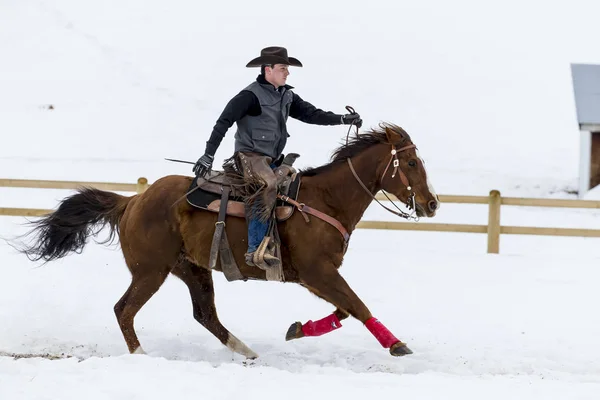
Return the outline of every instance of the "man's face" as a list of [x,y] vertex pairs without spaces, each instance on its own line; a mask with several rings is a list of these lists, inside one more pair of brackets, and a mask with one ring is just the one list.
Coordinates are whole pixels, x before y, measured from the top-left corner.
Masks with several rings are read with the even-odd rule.
[[271,67],[265,67],[265,74],[266,80],[272,84],[276,87],[284,86],[286,83],[287,77],[289,73],[288,65],[282,64],[275,64]]

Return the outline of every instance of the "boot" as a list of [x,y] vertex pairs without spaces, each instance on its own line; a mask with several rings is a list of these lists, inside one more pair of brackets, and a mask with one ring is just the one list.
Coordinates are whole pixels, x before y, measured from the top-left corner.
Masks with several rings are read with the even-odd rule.
[[256,266],[256,265],[253,260],[254,254],[255,256],[256,250],[255,252],[247,253],[245,253],[245,261],[248,266]]
[[258,259],[259,257],[258,250],[250,253],[245,253],[245,261],[248,266],[257,266],[261,267],[261,266],[269,268],[277,267],[281,264],[281,260],[275,256],[272,255],[267,252],[264,253],[262,262]]

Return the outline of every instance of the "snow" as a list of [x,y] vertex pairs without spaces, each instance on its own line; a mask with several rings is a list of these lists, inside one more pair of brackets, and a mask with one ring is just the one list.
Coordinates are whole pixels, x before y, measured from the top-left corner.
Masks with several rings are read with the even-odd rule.
[[584,198],[586,200],[600,200],[600,187],[596,186],[588,191],[589,192],[585,193]]
[[[133,182],[142,175],[153,181],[166,174],[191,174],[190,166],[165,162],[165,157],[194,161],[201,155],[215,120],[227,101],[255,78],[257,71],[243,66],[268,45],[283,45],[306,66],[292,69],[289,82],[300,96],[319,107],[342,113],[346,104],[355,107],[369,128],[384,120],[401,125],[413,136],[437,193],[487,195],[493,188],[510,197],[576,198],[579,140],[569,63],[600,63],[595,29],[600,7],[595,1],[546,2],[536,1],[474,2],[347,1],[280,3],[108,0],[94,4],[71,0],[0,1],[0,88],[0,178]],[[285,342],[285,332],[292,322],[322,319],[334,308],[296,285],[267,282],[229,282],[215,273],[216,303],[222,323],[261,357],[251,362],[233,354],[193,319],[187,287],[171,277],[136,317],[136,329],[147,355],[129,355],[112,309],[131,281],[118,246],[88,245],[84,252],[40,267],[0,241],[0,399],[249,398],[316,398],[358,396],[471,399],[597,399],[600,392],[600,321],[597,315],[600,249],[596,239],[502,235],[499,255],[486,254],[486,235],[449,233],[360,230],[354,234],[341,273],[377,318],[414,351],[413,355],[394,359],[356,319],[343,320],[342,328],[324,336]],[[310,126],[291,120],[287,151],[299,152],[298,167],[321,165],[345,138],[346,128]],[[597,211],[502,206],[502,225],[597,228],[600,216]],[[71,191],[0,188],[0,207],[52,208]],[[432,222],[486,224],[487,206],[444,204]],[[24,218],[1,217],[0,236],[6,239],[25,231]],[[232,153],[233,128],[217,151],[217,164]],[[373,204],[364,216],[366,220],[395,218]],[[594,190],[586,198],[599,198]]]

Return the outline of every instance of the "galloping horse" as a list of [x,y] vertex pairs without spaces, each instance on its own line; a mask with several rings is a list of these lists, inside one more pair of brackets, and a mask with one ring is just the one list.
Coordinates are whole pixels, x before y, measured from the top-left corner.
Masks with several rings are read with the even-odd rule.
[[[278,223],[284,281],[298,283],[337,308],[332,314],[320,320],[292,324],[287,333],[286,340],[322,335],[342,326],[339,321],[351,316],[359,320],[392,355],[399,357],[413,352],[376,319],[339,273],[349,238],[367,208],[380,190],[390,193],[409,206],[418,217],[433,217],[439,205],[438,198],[428,180],[425,168],[409,135],[401,128],[392,124],[381,124],[379,128],[353,137],[333,153],[331,162],[319,167],[300,171],[301,183],[297,201],[338,221],[338,229],[320,218],[308,219],[300,206],[288,220]],[[216,213],[195,208],[181,199],[191,185],[192,177],[172,175],[159,179],[144,192],[130,197],[90,188],[82,188],[75,194],[62,200],[54,212],[33,222],[34,228],[28,233],[35,237],[34,243],[21,249],[30,259],[51,261],[82,250],[88,237],[96,234],[107,224],[110,228],[109,240],[118,235],[127,266],[133,277],[130,286],[113,308],[130,353],[144,353],[134,329],[134,316],[160,287],[171,272],[188,286],[191,296],[194,318],[231,350],[253,359],[258,355],[227,330],[219,320],[214,301],[212,270],[208,267],[211,242],[217,220]],[[243,276],[249,279],[266,280],[265,270],[244,264],[244,255],[247,245],[247,226],[244,218],[226,216],[227,234],[233,255]],[[222,271],[218,263],[215,270]]]

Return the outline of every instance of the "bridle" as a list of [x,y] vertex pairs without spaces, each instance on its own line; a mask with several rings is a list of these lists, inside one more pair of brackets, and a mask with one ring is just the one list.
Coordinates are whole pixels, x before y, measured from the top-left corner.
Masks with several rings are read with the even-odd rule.
[[394,172],[393,172],[391,177],[394,178],[397,171],[402,182],[410,193],[407,201],[406,206],[413,211],[409,214],[401,210],[393,200],[388,196],[386,192],[382,190],[382,192],[391,203],[396,207],[397,211],[389,208],[381,203],[365,185],[357,174],[353,166],[351,159],[347,158],[348,165],[355,178],[361,186],[381,207],[394,214],[403,218],[410,220],[418,221],[419,217],[415,215],[416,209],[415,198],[415,194],[410,185],[408,179],[399,167],[399,161],[396,153],[409,149],[417,147],[413,144],[403,147],[398,150],[392,144],[391,156],[387,166],[381,177],[380,182],[382,181],[393,159]]
[[[391,209],[381,203],[366,186],[359,177],[354,168],[350,157],[346,159],[352,174],[361,186],[381,207],[394,214],[408,220],[418,221],[419,217],[415,215],[416,211],[415,194],[406,175],[400,168],[399,164],[398,153],[409,149],[416,148],[416,145],[412,144],[396,149],[395,145],[391,144],[391,156],[379,181],[381,184],[391,164],[393,167],[391,178],[394,178],[398,174],[402,182],[410,193],[405,205],[413,211],[409,214],[400,209],[394,201],[389,197],[385,191],[381,190],[384,195],[394,206],[396,210]],[[346,142],[348,145],[348,139],[352,126],[356,126],[356,133],[358,136],[358,127],[353,122],[349,127]],[[354,109],[347,105],[346,108],[349,112],[354,113]]]

